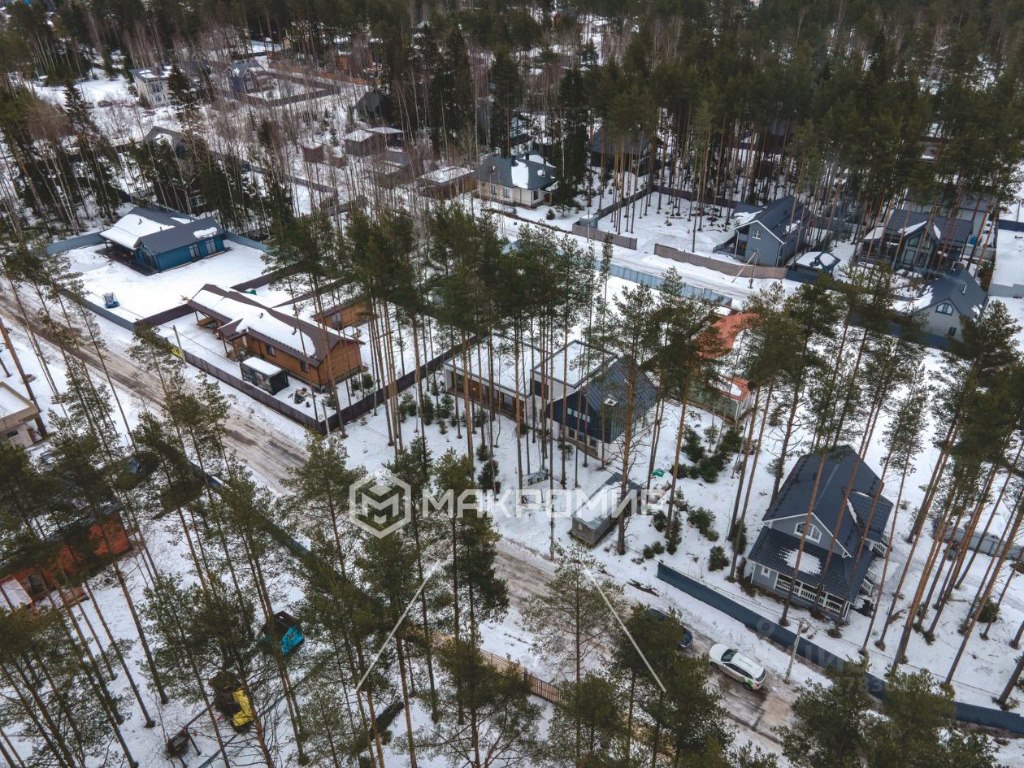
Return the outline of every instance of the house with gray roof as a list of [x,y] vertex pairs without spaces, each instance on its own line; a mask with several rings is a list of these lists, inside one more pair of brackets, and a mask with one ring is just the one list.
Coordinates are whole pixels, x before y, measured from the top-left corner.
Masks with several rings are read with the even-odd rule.
[[[893,505],[882,493],[881,479],[858,456],[850,446],[841,446],[824,454],[815,453],[800,457],[763,517],[763,526],[747,558],[747,572],[753,584],[783,598],[793,587],[793,603],[818,610],[843,624],[859,600],[873,601],[878,593],[874,562],[884,555],[889,545],[886,532]],[[797,554],[802,538],[805,547],[797,568]]]
[[595,132],[589,143],[590,165],[612,171],[616,155],[622,159],[625,168],[640,175],[646,175],[652,158],[649,139],[638,131],[630,131],[621,136],[610,135],[602,125]]
[[245,94],[265,90],[273,76],[254,59],[244,59],[231,63],[223,73],[223,77],[229,91],[234,95]]
[[483,199],[489,199],[512,205],[519,205],[532,208],[548,200],[548,191],[555,182],[555,167],[546,163],[540,155],[530,154],[509,157],[493,154],[484,158],[478,166],[476,171],[477,195]]
[[[598,455],[621,438],[626,430],[628,390],[635,363],[627,357],[617,358],[581,341],[572,341],[538,364],[531,373],[532,389],[539,409],[549,408],[549,418],[559,425],[559,435],[592,455]],[[640,370],[635,377],[632,419],[635,428],[654,405],[658,391],[648,376]]]
[[148,272],[159,272],[201,259],[207,256],[224,250],[224,231],[214,218],[206,217],[197,219],[175,212],[171,213],[149,208],[136,207],[99,235],[113,248],[127,255],[136,266]]
[[963,258],[973,237],[971,220],[960,218],[951,218],[935,215],[929,211],[911,210],[907,208],[899,208],[892,212],[884,226],[876,228],[864,236],[857,252],[857,259],[869,263],[886,263],[895,271],[905,271],[926,276],[940,275],[950,271],[953,265]]
[[962,339],[964,318],[975,320],[980,317],[987,303],[986,293],[966,268],[957,264],[949,274],[942,275],[923,285],[917,296],[903,301],[898,307],[901,315],[914,319],[925,334],[953,339]]
[[729,253],[735,258],[749,265],[776,267],[785,265],[804,244],[811,215],[800,202],[790,195],[777,200],[743,220],[736,228],[733,237],[716,250]]

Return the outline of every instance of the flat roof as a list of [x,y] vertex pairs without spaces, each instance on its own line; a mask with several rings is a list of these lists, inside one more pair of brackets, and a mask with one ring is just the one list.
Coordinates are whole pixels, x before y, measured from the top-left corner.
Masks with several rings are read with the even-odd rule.
[[285,372],[281,368],[266,361],[261,358],[255,357],[249,357],[242,361],[241,365],[263,374],[269,377],[272,377]]
[[[522,396],[529,395],[531,388],[531,377],[530,372],[542,354],[540,350],[524,342],[519,346],[518,383],[516,373],[516,357],[513,340],[496,335],[493,339],[493,371],[486,341],[468,349],[468,376],[485,383],[493,378],[496,386],[510,393],[516,393]],[[467,369],[463,364],[462,356],[457,354],[447,363],[455,372],[464,373]]]
[[593,376],[597,371],[612,362],[613,356],[579,340],[573,340],[556,351],[548,358],[537,364],[533,370],[535,375],[545,364],[549,367],[544,373],[553,383],[564,384],[573,389]]
[[1017,231],[1004,226],[999,227],[996,245],[996,255],[992,278],[992,283],[1009,287],[1019,285],[1024,286],[1024,231]]
[[0,382],[0,420],[6,421],[9,419],[14,421],[20,418],[26,420],[37,415],[38,409],[31,401],[4,382]]

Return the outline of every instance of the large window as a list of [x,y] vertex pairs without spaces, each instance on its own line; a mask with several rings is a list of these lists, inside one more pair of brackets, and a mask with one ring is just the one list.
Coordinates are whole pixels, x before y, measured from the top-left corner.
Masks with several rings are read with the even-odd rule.
[[[815,542],[820,542],[821,538],[821,532],[815,525],[811,524],[808,527],[806,538],[810,541]],[[804,523],[799,523],[795,528],[797,535],[803,535],[804,529]]]
[[936,307],[935,311],[939,314],[946,315],[952,315],[954,312],[954,308],[952,304],[948,302],[944,302]]

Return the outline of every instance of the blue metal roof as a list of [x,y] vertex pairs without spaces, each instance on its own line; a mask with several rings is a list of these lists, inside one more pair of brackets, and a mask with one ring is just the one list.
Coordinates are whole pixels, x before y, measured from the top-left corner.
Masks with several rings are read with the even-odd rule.
[[[832,559],[828,560],[828,550],[806,541],[800,562],[801,568],[795,578],[812,588],[822,583],[822,576],[820,572],[804,570],[813,564],[822,569],[827,561],[828,567],[823,580],[823,587],[826,592],[851,602],[857,598],[866,573],[874,557],[873,551],[866,547],[859,558],[842,558],[838,552],[833,552]],[[793,567],[788,560],[795,562],[795,556],[788,553],[798,551],[800,539],[783,532],[764,526],[747,557],[750,561],[769,568],[789,577],[793,576]]]
[[[866,532],[868,540],[881,541],[893,506],[889,498],[879,495],[876,504],[875,496],[879,491],[880,478],[862,461],[858,462],[856,454],[850,446],[842,446],[824,455],[824,464],[814,501],[813,513],[824,527],[823,541],[830,540],[838,525],[837,542],[852,554],[857,552],[862,534]],[[765,521],[807,515],[822,456],[818,454],[810,454],[800,458],[780,489],[780,493],[763,516]],[[847,487],[850,487],[849,508],[841,512]]]

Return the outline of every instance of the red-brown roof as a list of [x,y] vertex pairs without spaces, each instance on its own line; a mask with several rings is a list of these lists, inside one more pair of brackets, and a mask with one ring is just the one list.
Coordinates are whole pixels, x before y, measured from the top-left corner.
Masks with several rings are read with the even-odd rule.
[[713,357],[722,357],[731,352],[740,333],[751,325],[757,313],[743,312],[723,316],[715,324],[719,337],[718,344],[721,351]]

